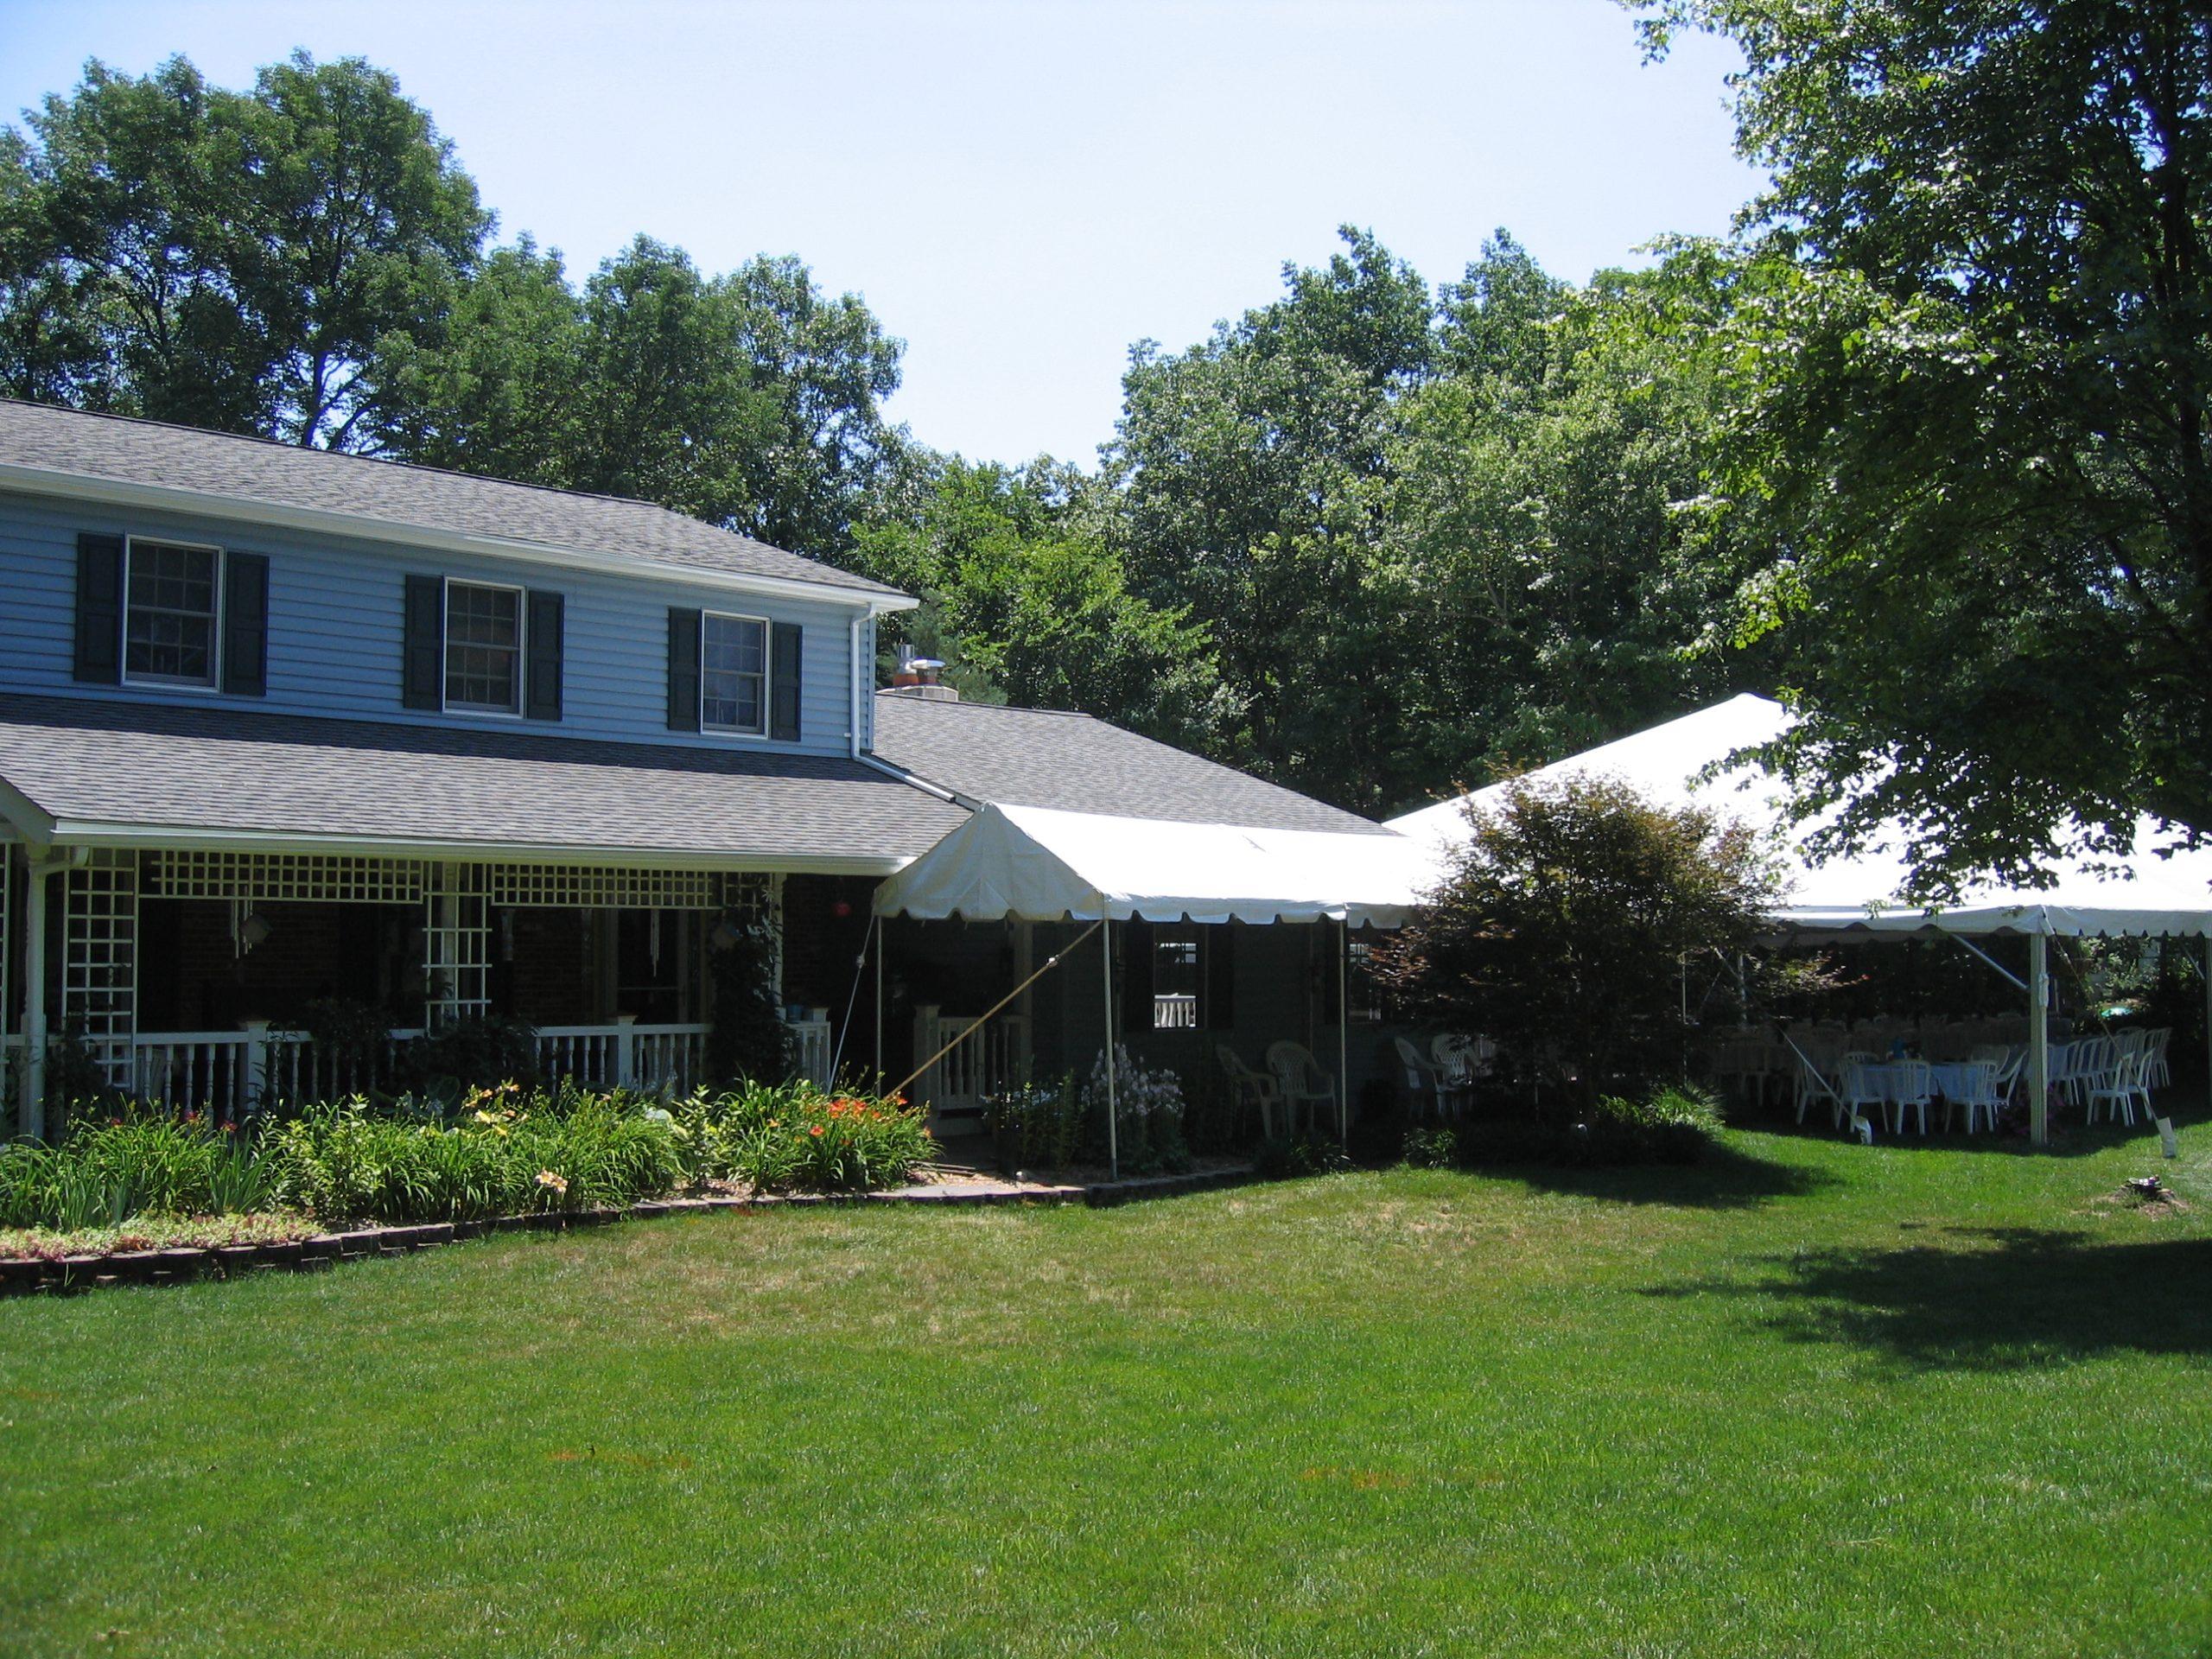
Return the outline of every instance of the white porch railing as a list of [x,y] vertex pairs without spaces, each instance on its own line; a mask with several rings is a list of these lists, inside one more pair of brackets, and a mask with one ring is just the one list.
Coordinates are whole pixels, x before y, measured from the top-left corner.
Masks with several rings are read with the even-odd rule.
[[1153,1024],[1155,1030],[1180,1029],[1196,1029],[1198,1026],[1198,1000],[1195,994],[1159,994],[1153,998],[1154,1018]]
[[798,1074],[827,1090],[835,1082],[831,1071],[833,1056],[831,1024],[828,1020],[808,1020],[785,1021],[794,1037],[798,1053]]
[[[991,1020],[981,1033],[960,1042],[930,1065],[914,1086],[914,1099],[927,1103],[937,1115],[969,1116],[981,1110],[986,1098],[1026,1081],[1030,1058],[1028,1021],[1021,1015],[1001,1014]],[[915,1061],[919,1064],[975,1027],[976,1018],[943,1015],[936,1004],[917,1007],[914,1027]]]
[[[399,1046],[422,1035],[417,1029],[394,1029],[372,1056],[320,1054],[305,1033],[252,1026],[238,1031],[141,1033],[132,1039],[131,1089],[139,1098],[168,1109],[235,1117],[271,1101],[304,1102],[338,1097],[390,1084]],[[706,1026],[700,1024],[642,1025],[626,1020],[606,1025],[538,1027],[536,1035],[539,1070],[550,1079],[572,1079],[594,1088],[689,1089],[703,1078]]]

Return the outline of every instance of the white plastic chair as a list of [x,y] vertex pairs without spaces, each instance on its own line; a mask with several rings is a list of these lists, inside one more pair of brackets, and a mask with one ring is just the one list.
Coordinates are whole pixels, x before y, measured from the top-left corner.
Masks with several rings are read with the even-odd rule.
[[1900,1135],[1907,1111],[1916,1111],[1921,1135],[1928,1134],[1928,1108],[1932,1097],[1932,1069],[1925,1060],[1903,1059],[1891,1062],[1884,1070],[1886,1075],[1885,1096],[1892,1133]]
[[1257,1108],[1265,1139],[1274,1140],[1274,1112],[1279,1101],[1274,1078],[1247,1066],[1230,1045],[1221,1043],[1216,1046],[1217,1060],[1226,1077],[1233,1106],[1240,1111],[1247,1105]]
[[2097,1121],[2100,1103],[2109,1104],[2113,1119],[2131,1127],[2135,1123],[2135,1103],[2139,1097],[2145,1116],[2152,1113],[2149,1090],[2144,1080],[2145,1050],[2139,1045],[2115,1046],[2112,1064],[2089,1084],[2086,1121],[2093,1124]]
[[2168,1027],[2149,1031],[2145,1045],[2143,1080],[2146,1087],[2164,1088],[2171,1084],[2167,1050],[2173,1032]]
[[1392,1039],[1400,1061],[1402,1084],[1417,1116],[1427,1116],[1424,1103],[1440,1117],[1446,1114],[1447,1085],[1443,1075],[1433,1061],[1422,1056],[1414,1043],[1402,1034]]
[[[1332,1120],[1336,1117],[1336,1096],[1333,1075],[1323,1071],[1307,1049],[1294,1041],[1282,1040],[1270,1045],[1266,1052],[1266,1063],[1275,1081],[1278,1094],[1287,1108],[1291,1131],[1296,1133],[1300,1106],[1305,1106],[1309,1129],[1319,1124],[1318,1109],[1325,1105]],[[1336,1126],[1340,1135],[1344,1127],[1340,1122]]]
[[1802,1127],[1810,1107],[1816,1102],[1826,1102],[1831,1109],[1833,1126],[1840,1126],[1845,1108],[1839,1090],[1840,1069],[1831,1065],[1825,1072],[1821,1067],[1818,1055],[1808,1053],[1798,1056],[1795,1083],[1796,1120]]
[[1884,1066],[1870,1052],[1854,1052],[1843,1056],[1840,1070],[1837,1117],[1839,1125],[1845,1117],[1885,1120],[1888,1103]]
[[2002,1103],[2000,1093],[2002,1068],[1998,1061],[1979,1058],[1967,1062],[1963,1069],[1964,1087],[1957,1096],[1946,1098],[1946,1130],[1954,1110],[1963,1109],[1966,1134],[1974,1134],[1978,1117],[1983,1128],[1994,1129],[1997,1114]]
[[1497,1045],[1487,1037],[1446,1033],[1432,1038],[1430,1056],[1445,1086],[1448,1109],[1455,1114],[1471,1103],[1478,1083],[1494,1076]]

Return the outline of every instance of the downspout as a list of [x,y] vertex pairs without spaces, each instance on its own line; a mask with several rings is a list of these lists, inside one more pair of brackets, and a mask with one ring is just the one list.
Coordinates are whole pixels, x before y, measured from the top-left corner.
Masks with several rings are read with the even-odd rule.
[[849,754],[858,760],[861,752],[862,699],[864,677],[861,655],[862,616],[855,613],[849,625],[849,645],[850,671],[850,696],[849,701]]

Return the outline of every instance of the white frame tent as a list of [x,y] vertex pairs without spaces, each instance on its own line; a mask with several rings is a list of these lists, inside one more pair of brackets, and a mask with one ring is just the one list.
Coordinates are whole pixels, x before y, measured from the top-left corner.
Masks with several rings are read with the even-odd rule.
[[[1804,830],[1790,817],[1783,783],[1757,766],[1726,767],[1727,756],[1782,735],[1794,717],[1778,702],[1748,693],[1529,773],[1538,782],[1585,775],[1618,778],[1663,805],[1697,805],[1743,821],[1773,838],[1794,880],[1788,899],[1771,913],[1779,932],[1791,942],[1848,941],[1920,933],[1972,938],[1998,935],[2028,938],[2031,1139],[2040,1146],[2048,1139],[2048,941],[2054,937],[2189,938],[2206,940],[2207,1020],[2212,1028],[2212,848],[2185,848],[2178,830],[2147,817],[2138,826],[2135,853],[2121,860],[2064,861],[2052,867],[2042,888],[1975,883],[1948,906],[1929,906],[1905,899],[1910,871],[1903,850],[1912,837],[1903,824],[1887,826],[1875,850],[1815,864],[1802,853]],[[1442,802],[1390,821],[1390,827],[1424,844],[1433,880],[1449,848],[1465,833],[1467,812],[1498,801],[1510,783]]]
[[1115,1077],[1111,925],[1117,921],[1272,924],[1336,922],[1339,936],[1338,1122],[1347,1124],[1348,1025],[1342,995],[1351,929],[1402,926],[1430,876],[1426,848],[1379,826],[1372,834],[1310,831],[1152,819],[990,803],[877,890],[874,908],[880,918],[1099,923],[1105,952],[1105,1049],[1109,1099],[1109,1157],[1119,1166],[1112,1104]]

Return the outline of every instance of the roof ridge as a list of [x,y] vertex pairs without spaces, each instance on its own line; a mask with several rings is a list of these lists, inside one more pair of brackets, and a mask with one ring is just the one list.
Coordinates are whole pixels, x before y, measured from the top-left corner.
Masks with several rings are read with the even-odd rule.
[[[958,709],[1025,715],[1039,715],[1088,720],[1104,724],[1114,724],[1086,711],[1006,703],[992,703],[959,699],[922,698],[902,695],[904,688],[878,687],[874,695],[899,703],[946,709]],[[1114,728],[1139,738],[1144,735],[1117,726]],[[1155,739],[1144,739],[1149,741],[1160,741]]]
[[70,405],[11,397],[0,397],[0,406],[10,405],[55,414],[123,423],[237,442],[260,445],[283,453],[315,455],[457,480],[579,499],[639,506],[705,525],[755,545],[804,558],[813,557],[763,542],[750,535],[643,498],[535,483],[490,474],[469,473],[449,467],[294,443],[260,434],[241,433],[137,415],[77,408]]

